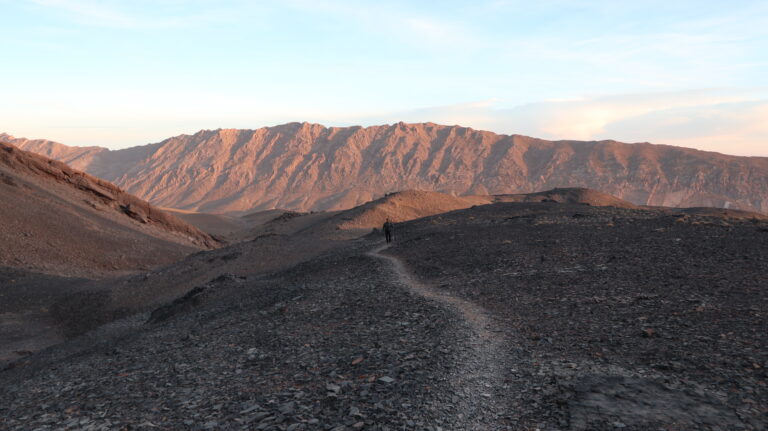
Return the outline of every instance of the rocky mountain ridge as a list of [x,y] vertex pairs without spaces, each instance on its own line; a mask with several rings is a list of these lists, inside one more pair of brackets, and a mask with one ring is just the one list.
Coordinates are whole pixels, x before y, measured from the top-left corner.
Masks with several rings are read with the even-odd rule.
[[701,206],[768,211],[768,157],[739,157],[685,148],[644,143],[626,144],[614,141],[550,141],[518,135],[503,135],[457,126],[447,126],[431,123],[386,125],[367,127],[329,127],[306,123],[292,123],[253,130],[235,129],[203,130],[192,135],[179,135],[154,144],[113,151],[98,147],[76,148],[44,141],[14,140],[22,149],[41,151],[114,183],[158,206],[205,212],[239,212],[276,208],[302,211],[347,209],[398,190],[417,189],[462,195],[489,195],[525,193],[561,187],[585,187],[600,190],[635,204],[680,207]]

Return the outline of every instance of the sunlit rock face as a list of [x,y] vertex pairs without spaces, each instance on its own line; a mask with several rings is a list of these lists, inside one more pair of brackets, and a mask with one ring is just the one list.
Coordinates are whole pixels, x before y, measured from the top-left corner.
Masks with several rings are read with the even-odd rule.
[[643,143],[627,144],[611,141],[549,141],[518,135],[503,135],[456,126],[447,126],[430,123],[338,128],[305,123],[293,123],[254,130],[205,130],[192,135],[180,135],[155,144],[114,151],[96,147],[78,148],[42,141],[15,142],[22,148],[41,152],[115,183],[134,194],[160,206],[208,212],[232,212],[277,208],[306,211],[349,208],[394,191],[409,189],[433,190],[457,195],[523,193],[562,187],[585,187],[600,190],[636,204],[686,207],[709,206],[768,211],[768,158],[730,156],[684,148]]

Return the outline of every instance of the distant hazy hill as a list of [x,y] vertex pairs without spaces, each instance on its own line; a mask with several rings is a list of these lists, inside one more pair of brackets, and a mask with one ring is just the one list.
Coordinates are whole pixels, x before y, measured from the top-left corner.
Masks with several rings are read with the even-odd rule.
[[205,212],[219,212],[282,208],[305,211],[350,208],[397,190],[416,189],[475,195],[526,193],[560,187],[584,187],[599,190],[636,204],[688,207],[699,206],[753,209],[768,213],[768,158],[738,157],[684,148],[643,143],[549,141],[516,135],[502,135],[456,126],[444,126],[430,123],[338,128],[304,123],[292,123],[254,130],[205,130],[192,135],[180,135],[155,144],[116,151],[95,147],[82,149],[43,141],[16,142],[20,147],[45,153],[115,183],[156,205]]
[[112,184],[71,168],[63,163],[21,150],[11,145],[0,142],[0,245],[0,265],[64,275],[98,275],[117,270],[129,270],[144,269],[171,262],[197,250],[211,248],[217,244],[211,237],[186,223],[121,190]]

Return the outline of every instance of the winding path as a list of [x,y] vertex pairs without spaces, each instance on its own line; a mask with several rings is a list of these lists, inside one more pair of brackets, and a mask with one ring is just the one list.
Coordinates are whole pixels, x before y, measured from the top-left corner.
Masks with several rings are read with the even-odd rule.
[[495,326],[493,320],[487,311],[478,305],[434,288],[418,281],[407,269],[401,260],[394,256],[381,253],[390,246],[385,244],[367,253],[368,255],[388,262],[393,269],[397,282],[418,295],[454,310],[462,320],[466,322],[473,335],[465,344],[458,347],[461,351],[461,366],[450,375],[455,390],[455,394],[463,399],[468,411],[464,412],[467,423],[465,429],[474,430],[508,429],[501,421],[509,406],[505,400],[508,395],[504,382],[504,367],[506,356],[503,352],[503,342],[502,329]]

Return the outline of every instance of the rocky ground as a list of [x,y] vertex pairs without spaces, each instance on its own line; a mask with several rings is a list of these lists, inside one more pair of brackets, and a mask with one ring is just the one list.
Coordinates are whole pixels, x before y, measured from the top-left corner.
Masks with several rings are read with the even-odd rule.
[[395,246],[383,249],[377,235],[351,242],[345,247],[328,248],[323,255],[279,272],[221,273],[165,306],[117,321],[18,361],[0,372],[0,429],[59,429],[468,430],[625,430],[765,429],[768,422],[767,350],[768,228],[765,222],[668,214],[660,211],[592,207],[580,205],[508,203],[477,207],[397,225]]
[[397,285],[386,261],[353,250],[319,259],[268,277],[249,279],[223,276],[207,284],[194,306],[182,307],[155,323],[148,323],[146,314],[119,321],[40,354],[2,373],[1,426],[8,429],[324,429],[473,429],[473,425],[496,419],[474,413],[483,410],[485,388],[474,397],[466,397],[451,376],[463,367],[471,350],[472,328],[456,314]]
[[34,273],[17,269],[0,267],[0,369],[8,361],[27,356],[38,350],[63,341],[62,334],[55,328],[56,324],[50,317],[49,309],[50,305],[61,299],[78,291],[80,286],[87,280]]
[[546,429],[765,429],[768,419],[768,345],[768,230],[765,222],[679,215],[658,212],[543,203],[526,205],[500,204],[418,220],[399,226],[399,239],[391,252],[401,257],[420,278],[451,294],[480,305],[497,318],[510,339],[509,347],[523,350],[528,358],[527,369],[512,372],[525,375],[535,396],[519,394],[524,404],[540,404],[537,414]]

